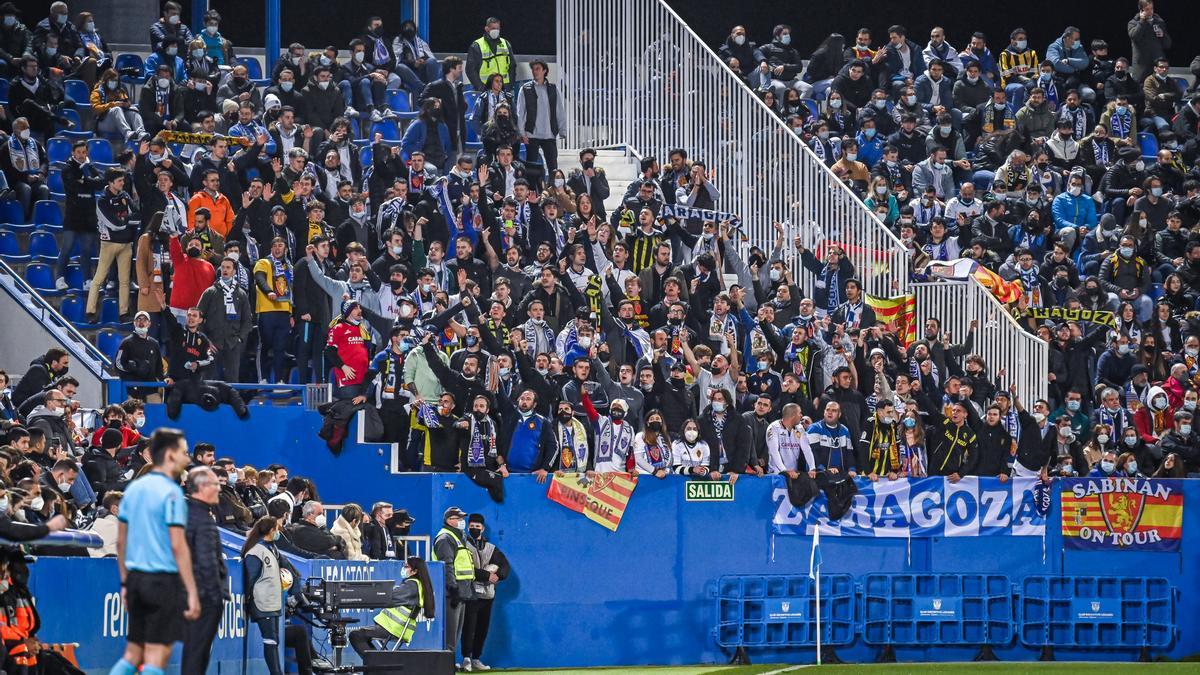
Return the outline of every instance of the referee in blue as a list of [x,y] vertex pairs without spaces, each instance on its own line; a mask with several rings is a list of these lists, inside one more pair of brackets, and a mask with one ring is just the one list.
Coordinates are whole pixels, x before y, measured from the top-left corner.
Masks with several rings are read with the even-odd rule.
[[134,675],[142,665],[142,675],[163,675],[175,642],[183,639],[185,622],[199,618],[201,608],[192,570],[191,556],[185,537],[188,510],[179,479],[190,461],[186,439],[180,430],[160,428],[150,438],[149,451],[153,470],[132,483],[125,492],[119,519],[117,554],[122,592],[128,615],[128,639],[124,655],[112,668],[109,675]]

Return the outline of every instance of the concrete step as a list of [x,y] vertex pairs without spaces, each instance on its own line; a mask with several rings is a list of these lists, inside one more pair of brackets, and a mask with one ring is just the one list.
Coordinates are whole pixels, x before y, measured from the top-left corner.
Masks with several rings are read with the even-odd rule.
[[[638,179],[639,175],[637,161],[623,149],[601,149],[596,152],[595,166],[603,169],[608,179],[610,190],[610,197],[605,200],[604,209],[608,211],[620,204],[628,185]],[[570,149],[560,151],[560,166],[566,172],[579,168],[578,150]]]

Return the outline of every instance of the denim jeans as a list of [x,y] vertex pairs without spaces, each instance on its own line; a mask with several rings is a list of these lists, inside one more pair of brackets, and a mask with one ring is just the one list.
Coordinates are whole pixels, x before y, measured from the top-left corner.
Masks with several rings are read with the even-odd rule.
[[422,72],[418,73],[404,63],[396,63],[394,71],[403,83],[405,89],[414,94],[419,94],[425,84],[435,81],[441,77],[441,64],[435,60],[429,60],[424,65]]
[[98,233],[94,231],[86,232],[64,229],[63,234],[62,246],[56,267],[56,277],[61,278],[65,276],[65,271],[70,259],[71,250],[77,241],[80,247],[79,257],[83,280],[90,280],[93,272],[93,256],[97,249]]

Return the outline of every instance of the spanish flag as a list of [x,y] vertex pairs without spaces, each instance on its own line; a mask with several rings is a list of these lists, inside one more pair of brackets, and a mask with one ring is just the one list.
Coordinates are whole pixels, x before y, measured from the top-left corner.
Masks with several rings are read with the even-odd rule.
[[1018,301],[1022,293],[1020,284],[1005,280],[996,273],[981,265],[977,261],[967,258],[960,258],[955,260],[945,261],[929,261],[925,271],[929,276],[961,281],[973,278],[990,291],[998,301],[1004,304],[1014,303]]
[[875,311],[878,322],[886,327],[894,328],[893,332],[899,339],[902,347],[906,348],[916,340],[916,302],[915,295],[909,294],[891,298],[878,297],[867,294],[865,302]]
[[616,532],[637,483],[637,477],[627,473],[610,472],[612,473],[597,473],[589,482],[577,475],[554,476],[548,489],[547,498],[585,516],[589,519],[612,531]]

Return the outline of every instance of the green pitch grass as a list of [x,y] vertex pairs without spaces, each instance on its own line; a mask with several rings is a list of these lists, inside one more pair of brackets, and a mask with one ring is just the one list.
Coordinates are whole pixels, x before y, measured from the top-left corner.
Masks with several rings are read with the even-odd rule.
[[1142,663],[1080,662],[1025,662],[1015,663],[856,664],[833,666],[789,666],[785,664],[771,664],[747,666],[712,666],[571,669],[551,670],[506,670],[492,671],[509,675],[764,675],[768,673],[816,673],[834,675],[864,674],[869,675],[925,675],[969,673],[985,673],[989,675],[1042,675],[1046,673],[1057,675],[1121,673],[1133,673],[1137,675],[1171,675],[1200,674],[1200,663]]

